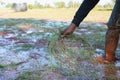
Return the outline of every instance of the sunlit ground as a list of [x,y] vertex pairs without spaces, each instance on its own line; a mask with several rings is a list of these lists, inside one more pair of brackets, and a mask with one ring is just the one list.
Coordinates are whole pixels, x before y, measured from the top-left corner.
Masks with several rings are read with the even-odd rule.
[[[13,10],[9,9],[1,9],[0,12],[0,18],[30,18],[45,19],[50,20],[65,21],[71,21],[73,19],[74,15],[77,10],[77,8],[63,8],[61,9],[37,9],[29,10],[25,12],[14,12]],[[85,18],[85,21],[102,22],[107,22],[109,18],[111,11],[101,10],[103,11],[95,10],[95,9],[91,11],[89,15]]]

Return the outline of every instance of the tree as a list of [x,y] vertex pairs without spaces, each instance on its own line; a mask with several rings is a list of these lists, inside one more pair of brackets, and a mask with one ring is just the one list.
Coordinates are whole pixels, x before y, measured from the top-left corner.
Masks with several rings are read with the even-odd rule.
[[80,3],[79,2],[75,2],[71,1],[68,3],[68,7],[71,8],[75,8],[80,6]]
[[46,3],[45,8],[51,8],[53,7],[49,4],[47,4]]
[[73,8],[74,6],[74,4],[71,0],[68,4],[69,9],[70,8]]
[[55,4],[56,8],[62,8],[66,7],[64,2],[56,2]]
[[6,4],[4,2],[0,1],[0,4],[2,5]]
[[6,6],[6,8],[12,8],[12,3],[8,3]]
[[117,0],[112,0],[112,2],[115,2]]

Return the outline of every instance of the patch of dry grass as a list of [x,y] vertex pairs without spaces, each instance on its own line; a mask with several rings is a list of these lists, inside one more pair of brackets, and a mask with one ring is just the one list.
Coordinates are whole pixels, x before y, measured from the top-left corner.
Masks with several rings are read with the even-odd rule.
[[[47,8],[45,9],[37,9],[29,10],[26,12],[14,12],[13,10],[9,9],[1,9],[0,12],[0,18],[30,18],[45,19],[51,20],[64,21],[71,21],[74,16],[74,15],[77,10],[76,8],[67,8],[55,9]],[[88,16],[86,17],[84,21],[88,21],[99,22],[107,22],[110,15],[111,11],[104,11],[92,10]]]

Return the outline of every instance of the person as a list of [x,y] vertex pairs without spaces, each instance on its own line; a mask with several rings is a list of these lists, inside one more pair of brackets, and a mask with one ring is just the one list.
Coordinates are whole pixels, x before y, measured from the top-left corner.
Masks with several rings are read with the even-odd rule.
[[[102,59],[104,59],[103,61],[104,63],[108,63],[115,62],[116,60],[115,53],[118,43],[119,39],[120,25],[120,0],[116,0],[114,7],[112,11],[111,15],[107,24],[108,28],[106,32],[106,36],[105,40],[106,38],[105,45],[105,57]],[[72,21],[69,26],[65,29],[61,35],[62,39],[63,38],[67,35],[72,34],[76,28],[76,27],[80,26],[79,25],[88,14],[96,5],[99,1],[100,0],[84,0],[79,8],[76,13]]]

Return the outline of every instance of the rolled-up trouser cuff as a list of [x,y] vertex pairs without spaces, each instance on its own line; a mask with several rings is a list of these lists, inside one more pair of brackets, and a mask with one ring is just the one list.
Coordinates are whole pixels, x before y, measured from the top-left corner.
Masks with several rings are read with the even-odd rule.
[[119,17],[117,21],[116,22],[116,27],[117,25],[120,29],[120,15],[119,13]]
[[107,25],[109,29],[120,29],[120,16],[117,21],[112,23],[109,23],[108,21]]

